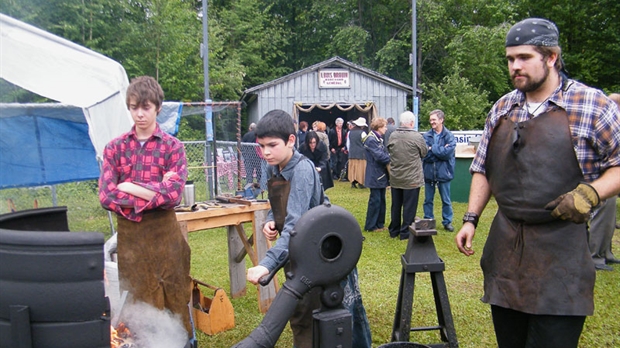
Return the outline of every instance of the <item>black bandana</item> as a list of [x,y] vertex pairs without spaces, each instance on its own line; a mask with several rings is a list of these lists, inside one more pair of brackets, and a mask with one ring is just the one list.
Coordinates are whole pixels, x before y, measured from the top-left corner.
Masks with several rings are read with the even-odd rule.
[[537,18],[528,18],[514,25],[509,31],[506,38],[506,47],[523,45],[544,46],[548,47],[559,46],[559,32],[555,24],[549,20]]

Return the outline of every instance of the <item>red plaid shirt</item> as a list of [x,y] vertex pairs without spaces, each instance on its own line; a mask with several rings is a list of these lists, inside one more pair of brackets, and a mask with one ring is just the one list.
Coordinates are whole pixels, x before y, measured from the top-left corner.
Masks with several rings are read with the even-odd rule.
[[[113,211],[132,221],[140,222],[144,211],[157,208],[166,209],[171,209],[180,203],[182,191],[187,177],[187,164],[183,144],[176,138],[163,132],[158,125],[152,136],[142,146],[137,139],[134,126],[131,131],[116,138],[106,145],[103,154],[103,166],[99,184],[99,198],[102,205],[105,209]],[[157,193],[150,201],[119,191],[116,185],[123,182],[131,182]],[[171,171],[177,173],[163,183],[164,174]]]

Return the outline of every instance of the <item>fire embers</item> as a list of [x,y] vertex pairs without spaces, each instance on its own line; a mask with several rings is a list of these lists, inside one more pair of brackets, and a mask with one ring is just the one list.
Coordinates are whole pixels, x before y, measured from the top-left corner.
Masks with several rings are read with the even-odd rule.
[[189,340],[188,334],[183,325],[180,316],[172,314],[169,310],[160,310],[142,302],[135,303],[126,303],[123,309],[116,327],[113,326],[111,332],[115,327],[117,340],[112,332],[111,348],[168,348],[185,347]]
[[111,348],[137,348],[134,342],[134,340],[131,332],[124,323],[119,323],[118,328],[111,327]]

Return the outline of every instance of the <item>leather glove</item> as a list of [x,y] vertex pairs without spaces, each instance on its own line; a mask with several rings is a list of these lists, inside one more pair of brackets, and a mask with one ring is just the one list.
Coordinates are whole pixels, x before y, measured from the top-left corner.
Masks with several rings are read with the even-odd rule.
[[545,210],[552,210],[551,214],[553,217],[571,221],[578,224],[583,223],[589,220],[592,209],[599,205],[600,199],[599,195],[593,187],[586,183],[581,183],[573,190],[560,196],[545,206]]

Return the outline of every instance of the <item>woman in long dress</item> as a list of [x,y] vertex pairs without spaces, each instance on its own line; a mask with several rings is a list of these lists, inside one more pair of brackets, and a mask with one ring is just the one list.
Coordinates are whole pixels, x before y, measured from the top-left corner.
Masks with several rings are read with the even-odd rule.
[[365,150],[362,142],[366,135],[365,127],[367,127],[366,118],[361,117],[351,122],[353,128],[351,128],[347,134],[348,163],[348,179],[351,183],[351,188],[364,188],[366,165],[366,159]]

